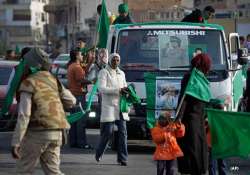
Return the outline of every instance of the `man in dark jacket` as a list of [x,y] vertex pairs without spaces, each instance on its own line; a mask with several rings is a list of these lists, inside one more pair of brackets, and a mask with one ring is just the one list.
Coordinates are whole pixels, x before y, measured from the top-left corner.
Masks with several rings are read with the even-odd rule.
[[113,23],[114,24],[128,24],[133,23],[133,22],[129,14],[129,12],[128,5],[124,3],[122,5],[121,3],[118,7],[119,16],[117,17]]
[[186,22],[201,23],[207,23],[207,20],[212,18],[214,16],[215,10],[212,6],[206,6],[203,11],[199,10],[200,9],[195,9],[192,13],[188,15],[183,18],[182,22]]

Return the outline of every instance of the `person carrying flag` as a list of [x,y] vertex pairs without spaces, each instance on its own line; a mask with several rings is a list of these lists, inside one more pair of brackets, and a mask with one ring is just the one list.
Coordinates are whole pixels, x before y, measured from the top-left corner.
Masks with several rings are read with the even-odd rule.
[[20,95],[20,99],[17,122],[12,139],[12,154],[13,158],[17,159],[17,174],[33,174],[38,161],[40,160],[41,166],[45,174],[62,174],[59,167],[60,163],[60,148],[62,144],[63,130],[70,127],[65,115],[64,108],[69,108],[75,105],[76,100],[72,94],[67,90],[58,81],[49,71],[50,63],[49,65],[48,55],[42,50],[38,48],[34,48],[24,55],[24,60],[26,60],[25,68],[26,72],[31,72],[31,68],[36,69],[36,73],[28,74],[27,78],[22,81],[19,89]]
[[[186,93],[192,74],[188,73],[182,78],[181,84],[180,99],[184,100],[179,100],[180,110],[177,116],[177,120],[181,120],[184,125],[186,129],[185,136],[181,138],[177,139],[179,145],[184,153],[184,157],[177,158],[178,162],[178,169],[180,173],[185,174],[198,175],[205,174],[208,168],[208,162],[207,157],[208,159],[207,151],[208,153],[206,138],[205,130],[205,126],[204,111],[207,100],[203,100],[202,98],[197,98],[197,95],[192,96]],[[199,54],[193,58],[191,62],[191,71],[197,70],[200,76],[201,73],[204,77],[208,74],[211,66],[211,61],[210,57],[206,54]],[[191,88],[195,88],[201,79],[198,79],[198,82],[190,84],[194,87]],[[201,86],[198,91],[202,91]],[[207,90],[209,91],[209,87]]]

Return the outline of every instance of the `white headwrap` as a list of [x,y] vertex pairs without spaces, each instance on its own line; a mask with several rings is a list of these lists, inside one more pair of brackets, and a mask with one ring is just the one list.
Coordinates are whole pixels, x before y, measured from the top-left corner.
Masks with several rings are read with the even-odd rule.
[[[111,63],[114,57],[118,57],[119,61],[120,59],[120,55],[117,53],[112,53],[109,57],[109,66],[111,69]],[[116,70],[118,73],[120,71],[119,67],[117,67]]]
[[112,53],[109,57],[109,64],[111,64],[111,60],[112,61],[114,57],[118,57],[119,59],[120,60],[121,60],[120,55],[117,53]]

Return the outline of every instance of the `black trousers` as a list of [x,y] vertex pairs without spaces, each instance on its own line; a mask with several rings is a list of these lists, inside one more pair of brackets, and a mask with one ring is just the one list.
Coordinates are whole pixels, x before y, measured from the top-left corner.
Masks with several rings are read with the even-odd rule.
[[173,168],[174,164],[174,160],[157,160],[157,175],[164,175],[164,169],[165,171],[165,175],[174,175],[174,170]]

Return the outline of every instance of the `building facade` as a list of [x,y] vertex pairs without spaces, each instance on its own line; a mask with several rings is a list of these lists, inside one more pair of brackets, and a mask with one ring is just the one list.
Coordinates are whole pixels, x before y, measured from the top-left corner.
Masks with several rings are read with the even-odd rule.
[[183,0],[146,0],[148,1],[142,0],[125,0],[126,3],[128,3],[131,15],[134,19],[136,22],[165,21],[180,21],[184,16],[186,12],[191,10],[193,7],[193,1]]
[[245,19],[250,18],[250,1],[248,0],[194,0],[194,4],[196,8],[204,9],[203,8],[208,5],[209,5],[213,6],[216,10],[216,18],[231,18],[236,19],[234,18],[241,19]]
[[[75,46],[76,39],[80,37],[85,39],[87,45],[91,46],[95,44],[96,32],[96,27],[98,19],[97,13],[96,9],[99,4],[101,4],[102,0],[50,0],[49,4],[45,6],[45,10],[49,15],[49,22],[47,26],[47,34],[49,39],[49,43],[53,43],[51,44],[55,47],[61,47],[60,52],[68,53],[71,48]],[[124,1],[120,0],[106,0],[106,4],[108,11],[113,13],[117,13],[118,5]]]
[[17,46],[21,48],[27,46],[43,46],[46,39],[46,36],[44,32],[44,25],[46,24],[47,18],[46,14],[43,9],[44,5],[47,3],[47,0],[0,0],[0,30],[1,46],[4,47],[13,49]]

